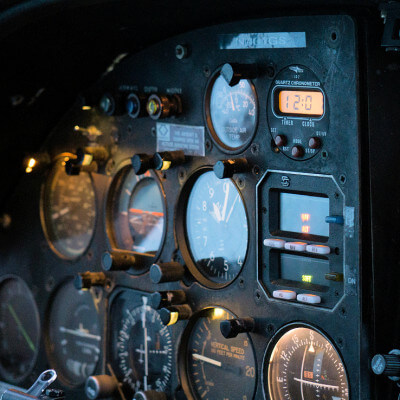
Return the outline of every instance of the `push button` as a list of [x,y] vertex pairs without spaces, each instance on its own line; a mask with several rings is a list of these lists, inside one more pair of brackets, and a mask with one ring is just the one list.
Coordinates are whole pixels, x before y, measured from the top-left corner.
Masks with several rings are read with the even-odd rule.
[[300,252],[302,252],[306,251],[307,243],[301,242],[287,242],[284,246],[285,249],[288,250]]
[[263,244],[265,245],[263,246],[269,247],[283,249],[285,246],[286,241],[281,239],[264,239]]
[[331,250],[329,246],[321,245],[308,245],[307,244],[306,249],[307,252],[316,254],[325,255],[330,254],[330,250]]
[[321,297],[317,295],[309,294],[300,294],[298,295],[297,296],[297,301],[310,304],[317,304],[321,303]]
[[273,292],[273,297],[276,298],[287,300],[292,300],[296,299],[296,292],[288,290],[276,290],[274,291]]

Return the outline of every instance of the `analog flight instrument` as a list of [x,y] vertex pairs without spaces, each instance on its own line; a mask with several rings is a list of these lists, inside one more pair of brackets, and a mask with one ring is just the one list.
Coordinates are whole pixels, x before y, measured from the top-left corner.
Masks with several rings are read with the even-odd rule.
[[328,338],[317,330],[304,326],[292,326],[278,333],[271,352],[267,352],[264,362],[264,388],[271,400],[292,399],[323,400],[349,400],[349,385],[344,364],[338,352]]
[[140,297],[141,305],[128,299],[124,295],[120,295],[114,302],[112,306],[112,354],[113,364],[118,378],[123,384],[124,390],[131,395],[139,391],[156,391],[163,392],[168,391],[168,384],[172,373],[173,349],[170,328],[163,325],[158,312],[148,305],[148,296]]
[[245,148],[251,142],[256,130],[258,115],[258,103],[255,89],[250,80],[242,79],[234,86],[230,86],[226,81],[222,75],[217,72],[211,80],[206,92],[205,105],[205,114],[208,128],[216,144],[224,151],[231,153],[236,153]]
[[226,339],[220,332],[220,321],[235,318],[229,311],[221,308],[210,308],[202,311],[189,322],[186,332],[188,339],[182,341],[180,365],[184,369],[183,380],[185,391],[193,396],[188,399],[205,400],[223,399],[228,400],[249,400],[253,399],[256,383],[256,361],[250,337],[244,333],[239,335],[235,338]]
[[62,162],[57,162],[51,171],[42,191],[41,206],[42,225],[47,239],[53,251],[62,258],[71,259],[75,259],[83,254],[89,246],[94,232],[96,215],[96,205],[94,187],[90,174],[83,172],[78,175],[70,176],[66,174],[64,166]]
[[99,318],[92,295],[91,291],[78,291],[74,286],[72,282],[68,280],[57,292],[51,307],[48,323],[48,332],[47,349],[52,367],[57,370],[58,375],[64,384],[73,387],[83,384],[87,378],[95,372],[98,361],[100,357],[100,351],[102,338]]
[[35,363],[39,349],[40,335],[40,324],[37,306],[31,291],[22,279],[12,276],[4,276],[0,282],[0,376],[5,380],[15,383],[21,382],[24,379],[31,373]]
[[118,249],[141,253],[145,253],[149,255],[149,265],[143,266],[146,270],[155,260],[161,248],[165,234],[166,209],[165,202],[165,197],[156,175],[151,172],[147,172],[142,175],[136,175],[131,166],[128,166],[121,169],[113,181],[110,194],[108,198],[108,205],[107,228],[112,246]]
[[245,207],[240,193],[233,180],[229,179],[218,179],[213,172],[208,171],[199,175],[192,187],[187,200],[186,215],[186,235],[190,252],[195,265],[187,264],[199,281],[207,286],[225,286],[234,280],[240,272],[246,257],[248,244],[248,222]]

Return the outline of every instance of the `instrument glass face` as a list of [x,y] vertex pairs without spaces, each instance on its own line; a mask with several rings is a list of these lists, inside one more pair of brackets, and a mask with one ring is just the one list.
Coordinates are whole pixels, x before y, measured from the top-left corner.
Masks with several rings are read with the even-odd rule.
[[225,339],[220,331],[220,321],[235,318],[231,313],[221,308],[211,308],[201,312],[192,326],[186,346],[186,374],[194,399],[211,400],[217,399],[232,400],[249,400],[253,399],[256,383],[256,361],[251,341],[247,334],[240,334],[235,338]]
[[219,146],[228,151],[235,151],[243,148],[250,143],[256,130],[258,114],[258,105],[256,93],[254,87],[250,81],[243,79],[236,85],[231,88],[222,76],[219,76],[211,82],[212,88],[208,90],[209,95],[206,100],[206,113],[209,117],[208,126],[214,138]]
[[186,214],[186,234],[192,256],[197,268],[206,279],[217,284],[227,284],[234,280],[240,272],[246,257],[248,244],[248,224],[246,212],[240,192],[231,179],[218,179],[213,172],[209,171],[200,175],[193,186],[188,199]]
[[119,296],[112,306],[112,341],[113,345],[112,352],[113,364],[117,377],[123,384],[124,391],[131,396],[139,390],[144,391],[154,390],[164,392],[168,391],[168,385],[172,372],[173,349],[170,328],[163,325],[158,312],[149,306],[147,296],[142,296],[141,305],[125,300],[123,296]]
[[100,356],[102,338],[99,317],[91,291],[78,291],[70,280],[60,288],[56,294],[51,309],[48,322],[48,335],[47,348],[51,365],[57,372],[62,382],[69,386],[79,386],[83,384],[88,377],[94,373]]
[[62,163],[58,162],[53,168],[44,189],[42,197],[42,216],[43,228],[47,238],[53,251],[62,258],[71,259],[75,259],[82,255],[87,249],[91,241],[95,229],[96,211],[96,204],[94,187],[91,177],[88,173],[83,172],[75,176],[70,176],[65,173],[65,169]]
[[27,377],[31,372],[35,364],[39,348],[40,338],[40,328],[39,315],[36,303],[30,290],[22,279],[15,277],[7,277],[0,282],[0,375],[3,379],[14,383],[18,383]]
[[149,172],[143,175],[137,176],[130,166],[122,169],[115,179],[111,196],[112,204],[111,220],[113,245],[119,249],[151,254],[156,255],[162,244],[165,232],[165,202],[164,195],[155,177]]
[[349,400],[349,388],[346,371],[341,357],[330,341],[323,335],[316,330],[305,327],[297,327],[287,331],[277,341],[270,355],[264,359],[264,388],[268,388],[269,397],[271,400],[292,399],[318,400],[322,399],[337,400]]

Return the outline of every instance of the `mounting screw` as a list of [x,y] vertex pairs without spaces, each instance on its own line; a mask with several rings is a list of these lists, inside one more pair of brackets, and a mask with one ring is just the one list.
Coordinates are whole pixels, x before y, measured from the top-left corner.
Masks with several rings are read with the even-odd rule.
[[262,297],[261,293],[259,289],[256,289],[254,292],[254,297],[256,304],[260,304]]
[[177,59],[181,60],[188,57],[188,49],[186,45],[177,45],[175,48],[175,54]]
[[211,75],[211,71],[209,67],[208,66],[204,66],[203,69],[203,73],[206,78],[207,78]]
[[252,144],[250,149],[252,154],[255,156],[257,156],[259,152],[259,145],[256,143],[254,143]]
[[245,287],[245,281],[243,277],[240,277],[239,280],[239,284],[238,282],[239,288],[244,289]]

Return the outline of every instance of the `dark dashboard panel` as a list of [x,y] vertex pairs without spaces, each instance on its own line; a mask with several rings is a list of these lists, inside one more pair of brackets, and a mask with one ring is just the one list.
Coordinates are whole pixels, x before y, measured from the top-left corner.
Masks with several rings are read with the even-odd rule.
[[[43,336],[37,350],[37,361],[29,378],[11,382],[27,386],[33,378],[49,366],[59,369],[60,385],[70,397],[85,398],[83,383],[89,375],[114,374],[122,385],[114,395],[129,398],[138,390],[162,390],[169,399],[215,398],[244,399],[315,398],[350,399],[373,398],[368,360],[375,344],[369,316],[365,315],[372,289],[360,278],[369,276],[368,238],[360,229],[369,219],[362,193],[365,173],[361,173],[365,100],[360,95],[364,83],[359,60],[363,57],[359,40],[362,22],[342,14],[303,17],[280,17],[219,25],[170,38],[133,55],[120,57],[100,80],[80,97],[46,139],[41,151],[42,161],[23,177],[7,208],[13,223],[2,241],[2,274],[19,276],[27,283],[38,305]],[[62,302],[69,280],[81,273],[80,284],[92,286],[83,296],[73,289]],[[225,322],[225,333],[243,329],[235,338],[222,337],[220,322],[239,318],[240,329]],[[57,168],[80,174],[55,183],[50,182]],[[172,306],[167,299],[158,308],[156,292],[180,297]],[[158,283],[160,272],[176,276],[170,282]],[[277,371],[274,356],[283,360]],[[139,174],[133,173],[132,167],[142,166]]]

